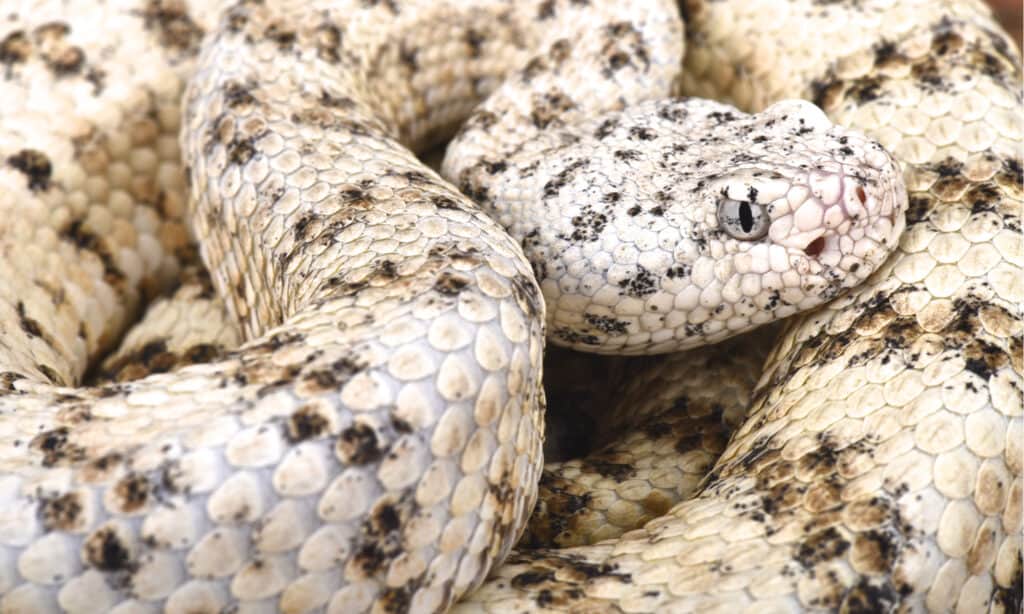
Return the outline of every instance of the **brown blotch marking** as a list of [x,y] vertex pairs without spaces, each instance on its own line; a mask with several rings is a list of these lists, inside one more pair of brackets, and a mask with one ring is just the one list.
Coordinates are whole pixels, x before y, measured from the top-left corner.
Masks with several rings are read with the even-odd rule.
[[22,149],[17,153],[10,156],[6,160],[8,165],[24,174],[27,178],[30,191],[41,191],[49,189],[52,170],[52,165],[47,156],[41,152],[33,149]]
[[381,459],[386,451],[382,446],[380,439],[376,431],[370,426],[364,423],[357,423],[345,429],[340,433],[336,443],[336,451],[338,458],[347,464],[354,465],[360,465],[375,462]]
[[340,60],[339,50],[342,43],[342,32],[335,24],[328,22],[323,22],[315,28],[314,37],[317,54],[319,58],[330,63],[338,63]]
[[513,588],[520,589],[526,588],[538,584],[554,581],[555,577],[553,571],[549,570],[530,570],[516,575],[511,578],[510,583]]
[[305,405],[293,412],[286,423],[286,436],[290,442],[295,443],[320,436],[329,428],[328,420],[312,405]]
[[109,250],[103,243],[101,238],[84,228],[84,222],[80,220],[75,220],[59,233],[60,238],[73,244],[80,250],[92,252],[100,259],[104,269],[104,281],[117,289],[124,283],[125,277],[124,273],[119,270]]
[[227,157],[230,164],[243,165],[253,158],[256,153],[254,145],[254,138],[246,139],[234,139],[228,144],[227,151]]
[[78,493],[72,492],[49,498],[40,498],[39,514],[46,529],[51,530],[72,531],[79,528],[82,519],[83,505]]
[[412,595],[414,588],[407,585],[400,587],[390,587],[384,590],[376,603],[382,608],[384,613],[395,614],[409,612]]
[[536,16],[538,20],[544,20],[552,18],[555,14],[555,0],[545,0],[538,5],[538,10]]
[[14,386],[15,382],[25,379],[25,376],[11,371],[0,372],[0,391],[10,392],[14,390]]
[[545,555],[542,568],[524,556],[514,554],[506,561],[511,565],[530,565],[527,570],[518,574],[511,579],[510,584],[519,591],[526,594],[542,607],[568,611],[572,608],[577,608],[583,604],[575,603],[586,599],[586,594],[581,587],[589,581],[599,579],[616,580],[624,584],[632,583],[632,575],[620,572],[616,565],[588,563],[578,555],[563,555],[550,552]]
[[549,49],[548,55],[552,62],[556,65],[560,64],[569,58],[572,47],[571,42],[567,39],[562,38],[554,42]]
[[24,302],[19,300],[16,305],[16,311],[19,318],[19,322],[22,329],[25,333],[32,337],[43,337],[44,335],[41,327],[38,322],[27,315]]
[[521,79],[524,83],[528,83],[535,77],[542,72],[548,69],[548,65],[544,59],[540,57],[533,57],[521,71]]
[[372,535],[384,535],[400,528],[404,519],[402,511],[408,511],[409,506],[403,505],[397,501],[383,500],[376,505],[370,512],[370,515],[362,528],[368,533]]
[[257,100],[251,91],[256,85],[252,82],[243,83],[231,80],[226,83],[223,90],[223,96],[225,104],[228,108],[235,109],[243,108],[252,106],[256,104]]
[[265,38],[276,43],[280,50],[285,50],[290,49],[295,42],[296,38],[296,34],[294,30],[287,28],[280,23],[274,22],[267,26],[263,33]]
[[82,48],[68,44],[66,37],[70,32],[70,28],[66,23],[58,22],[49,22],[38,27],[33,31],[33,35],[40,49],[40,55],[49,68],[59,77],[65,76],[79,72],[85,63],[85,55]]
[[136,380],[151,374],[168,372],[177,367],[211,360],[221,354],[220,347],[209,344],[196,344],[180,355],[167,349],[166,339],[153,339],[134,351],[122,355],[97,374],[96,380],[105,381],[115,381],[122,382]]
[[464,41],[468,48],[470,58],[477,58],[481,56],[483,44],[486,40],[485,35],[472,28],[468,28],[464,35]]
[[31,43],[23,30],[17,30],[8,34],[0,43],[0,63],[6,64],[9,73],[12,64],[24,62],[30,54],[32,47]]
[[869,578],[861,577],[857,585],[849,589],[843,597],[837,611],[845,614],[870,614],[895,611],[900,601],[900,597],[909,594],[911,587],[904,587],[906,592],[896,589],[891,582],[883,578]]
[[884,40],[874,46],[874,65],[876,69],[885,70],[895,68],[906,65],[909,61],[906,55],[899,50],[893,42]]
[[962,355],[966,361],[965,368],[986,381],[999,370],[1011,363],[1011,354],[1006,350],[994,344],[979,338],[971,338],[962,349]]
[[1008,158],[1003,161],[1001,168],[995,177],[996,183],[1004,189],[1011,193],[1019,195],[1024,189],[1021,184],[1024,184],[1024,167],[1022,167],[1021,161],[1015,158]]
[[52,467],[61,464],[71,464],[86,459],[86,449],[69,441],[70,430],[66,427],[58,427],[53,429],[41,432],[34,437],[29,444],[31,448],[43,453],[42,465],[46,467]]
[[807,537],[798,545],[793,557],[806,569],[810,569],[818,564],[843,556],[850,546],[850,542],[845,539],[835,528],[831,527]]
[[395,499],[391,497],[383,497],[373,506],[360,528],[360,544],[349,565],[369,577],[387,568],[390,561],[402,553],[401,530],[407,523],[410,516],[415,512],[416,506],[410,499]]
[[516,275],[512,280],[512,288],[513,294],[520,308],[530,316],[533,317],[539,314],[543,301],[539,291],[533,281],[529,278],[522,275]]
[[302,374],[297,383],[297,388],[301,395],[310,395],[334,391],[338,389],[354,375],[364,370],[367,366],[366,362],[350,357],[343,357],[324,367],[316,368]]
[[89,405],[82,403],[71,403],[73,404],[63,406],[59,409],[56,415],[58,423],[66,425],[76,425],[91,420],[93,417]]
[[224,352],[223,348],[217,345],[208,343],[200,343],[186,349],[178,361],[177,366],[182,366],[190,364],[197,364],[208,363],[220,357]]
[[131,513],[139,510],[145,505],[149,498],[151,487],[149,480],[143,475],[136,473],[130,473],[118,481],[113,490],[118,505],[123,513]]
[[836,476],[830,476],[826,479],[817,481],[808,487],[804,497],[805,507],[813,513],[819,513],[836,508],[841,504],[841,485]]
[[89,483],[102,483],[109,480],[115,468],[119,466],[124,460],[123,455],[117,452],[110,452],[86,463],[82,471],[82,481]]
[[596,458],[588,458],[581,463],[581,470],[586,471],[593,472],[620,482],[629,479],[635,475],[635,470],[633,466],[629,464],[612,462],[613,461],[598,457]]
[[1002,606],[1002,611],[1008,613],[1021,611],[1022,605],[1024,605],[1024,557],[1021,550],[1018,550],[1016,559],[1013,563],[1013,569],[1010,575],[1012,584],[1008,586],[997,585],[993,587],[991,599],[992,604]]
[[888,572],[892,570],[899,551],[898,542],[898,537],[888,531],[876,530],[869,530],[855,536],[852,545],[851,558],[858,562],[858,568],[870,574]]
[[559,89],[553,88],[542,94],[538,93],[533,95],[531,116],[531,120],[534,126],[540,129],[545,129],[556,121],[568,111],[575,108],[575,104],[571,98]]
[[363,0],[363,5],[370,8],[381,6],[385,7],[390,12],[394,15],[398,15],[400,12],[399,6],[395,0]]
[[448,296],[456,296],[464,289],[471,284],[472,279],[464,274],[448,271],[443,271],[438,276],[433,288],[441,294]]
[[873,497],[866,501],[857,501],[849,503],[843,511],[845,517],[853,529],[872,529],[880,526],[891,517],[891,504],[885,499],[878,497]]
[[155,34],[160,45],[192,56],[197,52],[204,33],[203,29],[193,21],[188,13],[185,3],[180,0],[149,0],[141,12],[145,28]]
[[592,496],[587,489],[572,481],[561,478],[545,470],[541,476],[539,485],[538,502],[530,517],[525,531],[518,543],[519,548],[564,547],[570,545],[577,545],[577,541],[572,538],[578,534],[579,529],[578,522],[585,517],[592,500]]
[[108,527],[103,527],[91,534],[85,541],[83,546],[85,558],[87,564],[102,571],[121,571],[134,569],[135,565],[131,558],[128,548],[120,539],[114,530]]
[[354,100],[348,97],[342,96],[336,96],[322,90],[321,95],[319,99],[319,103],[327,107],[342,109],[352,109],[356,104]]

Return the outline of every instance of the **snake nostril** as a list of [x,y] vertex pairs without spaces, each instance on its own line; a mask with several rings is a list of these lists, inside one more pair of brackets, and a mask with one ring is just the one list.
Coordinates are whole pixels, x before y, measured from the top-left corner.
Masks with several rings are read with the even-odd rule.
[[826,242],[824,237],[818,237],[805,247],[805,253],[809,256],[815,257],[819,255],[823,251]]

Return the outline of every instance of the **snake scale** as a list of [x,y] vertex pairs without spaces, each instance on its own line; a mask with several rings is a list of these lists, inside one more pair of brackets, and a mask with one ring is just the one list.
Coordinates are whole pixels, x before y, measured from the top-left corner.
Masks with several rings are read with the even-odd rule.
[[[3,97],[0,244],[0,612],[433,611],[898,611],[1019,612],[1021,605],[1022,398],[1021,71],[1019,55],[981,2],[908,0],[682,1],[617,4],[580,0],[461,4],[453,30],[441,27],[457,4],[365,0],[319,4],[243,1],[224,8],[166,0],[105,3],[32,1],[10,6],[0,28]],[[458,188],[484,204],[492,197],[481,176],[520,172],[533,146],[557,200],[562,185],[585,190],[593,176],[559,172],[574,163],[571,138],[522,135],[524,119],[555,128],[580,100],[627,107],[637,75],[669,70],[686,39],[681,91],[759,110],[787,97],[813,100],[834,121],[878,140],[900,164],[910,201],[898,250],[862,284],[843,294],[833,283],[813,286],[833,302],[788,322],[763,363],[758,336],[630,362],[592,387],[620,393],[618,412],[601,425],[605,460],[550,465],[542,486],[580,502],[572,538],[558,517],[539,522],[572,548],[517,549],[501,564],[530,513],[540,470],[544,298],[587,287],[586,274],[556,289],[545,286],[547,252],[532,249],[528,229],[514,240],[398,143],[422,148],[445,139],[485,93],[499,90],[457,135],[469,151]],[[601,317],[578,320],[557,301],[550,331],[571,346],[662,344],[635,311],[588,309]],[[612,75],[584,80],[584,93],[530,97],[516,91],[528,75],[558,83],[560,62],[576,44]],[[147,304],[195,271],[194,231],[211,274],[156,305],[101,369],[95,367]],[[718,222],[751,231],[757,202],[720,185],[731,209]],[[624,292],[647,296],[650,275],[616,276],[607,274]],[[508,132],[516,148],[490,158],[486,134]],[[577,244],[601,229],[600,216],[580,210]],[[696,336],[714,335],[731,321],[703,315]],[[652,48],[642,22],[679,35]],[[568,29],[531,61],[553,23]],[[524,67],[508,84],[495,57]],[[808,238],[807,255],[829,257],[829,247]],[[723,419],[739,426],[729,439],[713,433]],[[814,110],[796,103],[791,113],[816,124]],[[624,122],[631,139],[648,140],[640,124]],[[606,11],[605,26],[588,35],[586,25]],[[638,431],[629,425],[639,414],[656,419]],[[663,230],[650,209],[635,218]],[[621,79],[623,95],[600,89]],[[584,494],[595,485],[611,502]],[[460,175],[458,153],[444,163]],[[711,467],[702,479],[682,474]]]

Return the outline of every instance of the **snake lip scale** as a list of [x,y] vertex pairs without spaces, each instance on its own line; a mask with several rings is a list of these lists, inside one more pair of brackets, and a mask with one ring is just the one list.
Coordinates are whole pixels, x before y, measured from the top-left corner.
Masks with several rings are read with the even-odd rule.
[[[1021,58],[980,0],[75,0],[26,0],[8,5],[0,25],[0,468],[0,613],[290,612],[1019,612],[1022,604],[1024,431],[1022,172]],[[571,446],[579,432],[597,447],[582,458],[545,462],[546,444]],[[567,434],[544,435],[546,403],[569,411]],[[450,140],[436,169],[415,155]]]

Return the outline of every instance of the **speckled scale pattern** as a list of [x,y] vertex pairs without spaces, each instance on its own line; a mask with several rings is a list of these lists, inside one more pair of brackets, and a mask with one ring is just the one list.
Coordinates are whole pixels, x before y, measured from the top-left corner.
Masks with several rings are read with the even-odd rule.
[[169,294],[153,301],[148,305],[142,318],[127,331],[116,350],[104,358],[97,372],[85,378],[92,383],[107,381],[129,381],[142,378],[151,373],[164,373],[187,365],[211,361],[238,347],[241,340],[241,331],[212,287],[212,283],[204,268],[196,265],[186,265],[179,277],[180,284]]
[[[596,355],[589,361],[549,347],[545,361],[545,385],[548,402],[545,447],[546,463],[540,481],[538,501],[518,548],[576,546],[616,538],[667,512],[674,504],[691,497],[724,448],[732,431],[742,422],[776,327],[764,327],[756,332],[705,348],[650,357],[632,357],[616,360]],[[604,373],[597,361],[608,363]],[[586,445],[597,449],[585,454]]]
[[1021,607],[1022,438],[1021,285],[1024,250],[1021,233],[1022,179],[1021,63],[1017,51],[980,2],[910,2],[685,2],[688,50],[684,91],[695,94],[720,96],[755,110],[779,98],[800,95],[819,103],[837,122],[855,127],[880,140],[900,160],[910,195],[907,227],[898,252],[863,287],[788,326],[768,360],[748,416],[695,496],[647,525],[616,540],[580,548],[518,552],[458,611],[688,611],[755,612],[842,611],[1018,612]]
[[[409,74],[421,69],[427,84],[445,72],[393,37],[371,50],[396,72],[360,86],[390,105],[375,115],[329,88],[302,92],[299,119],[279,112],[300,71],[253,75],[273,84],[226,83],[204,74],[214,93],[203,111],[217,130],[187,131],[186,151],[224,173],[219,213],[235,225],[203,247],[215,281],[250,341],[214,362],[127,383],[93,388],[54,388],[79,381],[87,363],[110,347],[144,298],[164,293],[187,258],[177,96],[201,35],[216,23],[203,7],[168,1],[80,7],[84,16],[64,32],[67,6],[35,5],[1,27],[6,96],[34,119],[3,127],[4,236],[33,247],[4,251],[4,340],[18,350],[4,353],[0,464],[0,610],[215,611],[238,599],[248,611],[440,608],[484,576],[488,561],[450,551],[427,564],[421,553],[470,541],[472,553],[507,549],[456,515],[488,514],[476,502],[497,500],[505,545],[530,504],[507,490],[539,476],[511,458],[539,457],[537,404],[543,305],[529,279],[530,266],[513,242],[385,137],[424,145],[440,139],[496,80],[485,65],[448,98],[424,95]],[[751,110],[788,95],[814,98],[838,119],[859,126],[897,153],[913,194],[901,251],[863,290],[793,325],[777,347],[747,421],[696,497],[617,541],[558,552],[518,553],[460,607],[498,611],[687,609],[771,611],[847,609],[1019,610],[1021,561],[1020,269],[1019,60],[977,2],[693,2],[680,3],[689,21],[685,92],[719,94]],[[247,190],[245,181],[274,177],[312,197],[324,167],[300,144],[319,122],[350,135],[343,158],[370,167],[380,183],[352,183],[308,219],[296,216],[286,192]],[[326,63],[348,50],[330,27],[293,31],[252,3],[240,3],[229,16],[228,46],[251,37],[259,55],[218,58],[243,75],[248,61],[279,58],[311,42]],[[376,20],[399,21],[408,5],[385,0],[361,3],[363,34],[373,40]],[[281,201],[281,217],[259,218],[263,233],[237,233],[260,194]],[[504,51],[522,59],[539,38],[527,28],[501,39]],[[522,4],[531,20],[573,3]],[[373,87],[410,82],[414,93],[389,99]],[[418,248],[402,268],[390,259],[406,240]],[[319,258],[328,252],[356,266],[341,272]],[[469,53],[481,40],[467,28],[457,46]],[[193,189],[209,188],[212,176],[193,167]],[[286,129],[280,143],[259,133],[268,125]],[[503,451],[488,466],[480,453],[499,442]],[[440,584],[409,591],[424,571]],[[233,261],[235,253],[264,254],[254,265]],[[51,271],[33,280],[17,276],[43,264]],[[330,245],[334,222],[353,232]],[[261,173],[258,152],[278,161]],[[94,98],[104,93],[117,103],[101,108]],[[144,56],[147,71],[125,70]]]
[[[39,7],[6,24],[10,88],[29,100],[65,86],[73,90],[50,113],[83,124],[90,140],[79,142],[13,121],[4,180],[8,182],[14,228],[4,235],[18,260],[5,266],[5,300],[30,352],[5,357],[2,480],[2,611],[216,611],[235,602],[258,611],[441,609],[478,582],[510,546],[532,507],[540,455],[540,373],[544,306],[519,247],[466,199],[385,136],[389,128],[331,90],[351,74],[319,79],[305,107],[293,103],[307,94],[288,90],[286,64],[267,72],[259,66],[290,44],[334,62],[338,33],[327,27],[297,36],[286,5],[278,14],[242,3],[228,11],[223,39],[205,58],[222,72],[198,71],[180,151],[178,147],[182,77],[193,70],[198,45],[180,46],[180,36],[214,27],[172,2],[110,6],[107,14],[80,4],[89,19],[51,27],[63,7]],[[168,292],[179,269],[190,262],[182,174],[188,175],[193,195],[211,192],[213,202],[192,199],[190,217],[212,277],[246,343],[235,349],[229,333],[216,359],[169,373],[91,388],[59,388],[42,378],[70,385],[82,379],[87,361],[111,346],[143,297]],[[162,322],[205,301],[209,315],[218,309],[200,283],[188,285],[150,310],[138,336],[130,332],[120,356],[147,355],[158,342],[171,354],[198,337]],[[19,47],[40,29],[59,32],[81,60],[78,69],[43,67]],[[132,73],[132,46],[121,40],[89,40],[105,31],[89,21],[105,19],[167,62]],[[362,27],[372,49],[378,22],[393,21],[395,6],[381,2],[344,33],[351,42]],[[39,273],[23,259],[40,259],[32,231],[55,243],[52,274]],[[392,118],[416,142],[415,117],[436,130],[441,119],[400,108]],[[142,115],[137,131],[124,133],[120,115]],[[136,222],[138,236],[117,230],[120,217]],[[95,174],[94,157],[110,166],[109,177]],[[89,201],[110,195],[112,213]],[[61,325],[48,309],[73,311]],[[42,222],[50,210],[60,213],[52,229]],[[252,265],[236,257],[263,248]],[[232,46],[253,46],[254,54],[233,54]],[[118,79],[101,89],[96,74]],[[132,176],[131,163],[154,176]],[[37,138],[18,142],[18,129]]]

